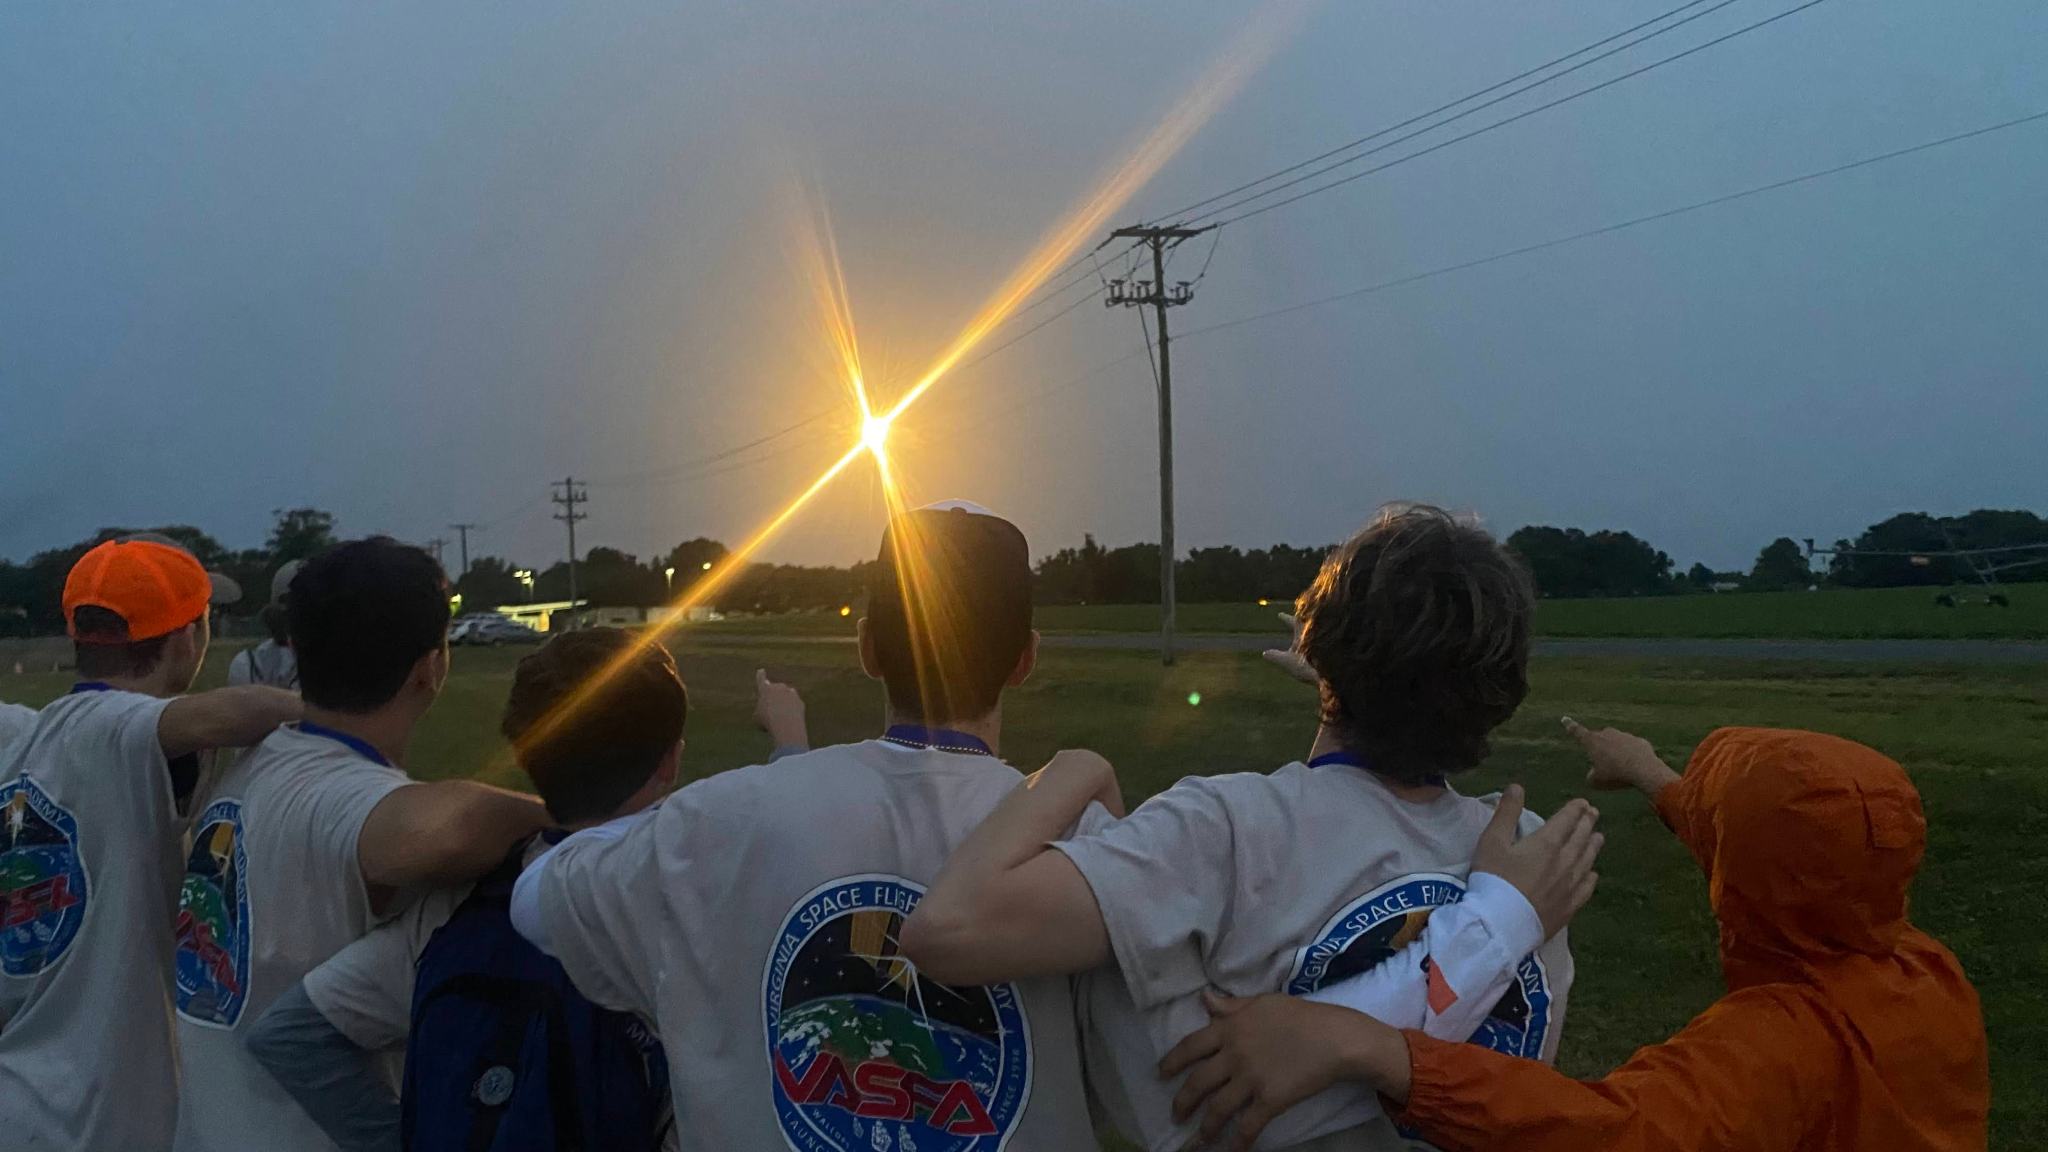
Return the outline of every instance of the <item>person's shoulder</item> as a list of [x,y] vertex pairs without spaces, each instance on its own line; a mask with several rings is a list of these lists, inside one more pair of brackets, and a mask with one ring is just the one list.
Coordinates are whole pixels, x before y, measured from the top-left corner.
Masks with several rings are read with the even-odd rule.
[[664,806],[680,800],[685,807],[714,811],[758,805],[774,810],[800,804],[823,795],[838,795],[872,778],[876,753],[869,742],[831,745],[787,755],[774,761],[734,768],[689,783],[671,796]]
[[1312,770],[1297,761],[1286,764],[1269,772],[1245,771],[1183,777],[1153,798],[1177,801],[1203,801],[1228,807],[1287,801],[1315,788],[1319,781]]
[[[1458,795],[1461,802],[1476,811],[1483,811],[1485,819],[1490,820],[1502,797],[1502,793],[1497,791],[1475,796]],[[1518,820],[1518,836],[1527,836],[1542,828],[1547,820],[1532,807],[1525,807]]]
[[311,795],[331,790],[352,789],[365,784],[388,784],[394,787],[412,782],[399,768],[373,761],[330,739],[302,732],[292,724],[275,729],[229,772],[245,790],[254,793],[302,792]]

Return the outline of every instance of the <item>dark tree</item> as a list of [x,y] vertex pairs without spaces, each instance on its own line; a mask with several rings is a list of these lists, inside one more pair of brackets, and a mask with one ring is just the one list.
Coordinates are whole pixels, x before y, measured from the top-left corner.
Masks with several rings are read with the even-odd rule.
[[522,603],[526,598],[525,584],[513,575],[517,569],[502,558],[491,556],[473,558],[469,570],[456,582],[455,589],[462,597],[464,611],[489,610],[503,605]]
[[1808,560],[1798,543],[1786,537],[1779,537],[1762,550],[1745,582],[1745,589],[1757,591],[1779,591],[1805,589],[1813,583],[1813,574]]
[[1600,531],[1589,534],[1581,530],[1531,525],[1515,532],[1506,543],[1527,561],[1540,595],[1551,597],[1631,596],[1672,592],[1672,558],[1627,532]]
[[275,566],[293,560],[309,559],[335,544],[335,518],[331,513],[312,508],[274,509],[275,522],[265,545]]

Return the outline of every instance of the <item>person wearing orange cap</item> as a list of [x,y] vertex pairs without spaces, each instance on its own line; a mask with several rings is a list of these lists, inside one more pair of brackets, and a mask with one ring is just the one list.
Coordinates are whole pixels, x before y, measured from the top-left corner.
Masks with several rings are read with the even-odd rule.
[[1603,1079],[1579,1082],[1543,1065],[1392,1029],[1350,1009],[1277,997],[1212,1001],[1213,1022],[1168,1056],[1162,1074],[1194,1068],[1178,1104],[1184,1114],[1204,1110],[1204,1131],[1216,1135],[1235,1123],[1237,1147],[1248,1147],[1264,1117],[1337,1080],[1360,1080],[1403,1109],[1397,1119],[1443,1150],[1725,1149],[1749,1152],[1958,1152],[1987,1146],[1989,1094],[1988,1048],[1978,997],[1953,954],[1907,919],[1908,888],[1924,854],[1926,826],[1918,794],[1898,764],[1866,746],[1815,732],[1726,727],[1707,736],[1681,777],[1666,767],[1646,740],[1611,729],[1595,732],[1565,721],[1591,757],[1593,787],[1640,789],[1709,877],[1727,993],[1669,1041],[1643,1048]]
[[252,744],[301,713],[297,696],[274,688],[247,685],[186,696],[208,652],[210,605],[233,586],[210,575],[191,554],[162,538],[128,538],[103,542],[81,557],[67,577],[62,603],[80,680],[70,694],[42,708],[30,729],[0,754],[0,1142],[12,1149],[147,1149],[168,1147],[176,1118],[177,1070],[170,1018],[172,937],[184,825],[179,813],[196,781],[195,754],[207,748]]

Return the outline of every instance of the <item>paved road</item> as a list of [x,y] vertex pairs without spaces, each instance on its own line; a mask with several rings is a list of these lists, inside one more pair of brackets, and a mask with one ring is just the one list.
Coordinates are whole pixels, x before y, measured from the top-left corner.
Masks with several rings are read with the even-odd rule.
[[[1538,639],[1537,650],[1540,655],[1690,660],[1703,659],[1821,661],[1880,663],[2048,664],[2048,642],[1951,639],[1768,640],[1755,639],[1639,638],[1597,638],[1589,639]],[[1127,650],[1154,649],[1158,638],[1150,633],[1053,632],[1042,637],[1046,647]],[[814,636],[685,631],[682,638],[715,645],[852,643],[849,636]],[[1272,646],[1277,638],[1255,634],[1185,634],[1178,639],[1183,651],[1259,651]]]
[[[1605,638],[1597,639],[1538,639],[1537,652],[1549,656],[1598,656],[1655,659],[1705,659],[1827,661],[1909,663],[2027,664],[2048,663],[2048,642],[2027,642],[1945,639],[1782,640],[1663,638]],[[1157,637],[1147,634],[1121,633],[1052,633],[1042,639],[1046,646],[1115,649],[1148,649],[1156,646]],[[1274,638],[1245,634],[1192,634],[1179,637],[1180,646],[1190,651],[1257,651],[1273,646]]]

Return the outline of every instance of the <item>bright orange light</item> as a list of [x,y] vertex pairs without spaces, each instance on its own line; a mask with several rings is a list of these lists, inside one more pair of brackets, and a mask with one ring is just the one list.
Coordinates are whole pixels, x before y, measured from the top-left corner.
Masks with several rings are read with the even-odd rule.
[[868,450],[879,458],[883,454],[890,428],[891,420],[885,416],[869,416],[863,421],[862,443]]
[[[640,640],[535,723],[520,741],[527,748],[550,737],[567,717],[581,708],[647,644],[655,643],[749,563],[751,557],[859,456],[873,457],[891,516],[900,513],[908,503],[885,450],[892,423],[946,375],[1035,292],[1228,100],[1299,24],[1309,5],[1299,0],[1272,0],[1135,150],[1108,173],[1098,187],[1052,227],[939,356],[885,413],[876,414],[868,393],[843,272],[825,211],[813,201],[811,243],[805,250],[807,269],[844,378],[859,410],[858,441],[720,564],[703,563],[706,576],[698,580],[640,635]],[[899,576],[915,581],[918,556],[899,555]]]
[[842,618],[846,617],[850,617],[852,609],[850,605],[840,607],[839,614]]

